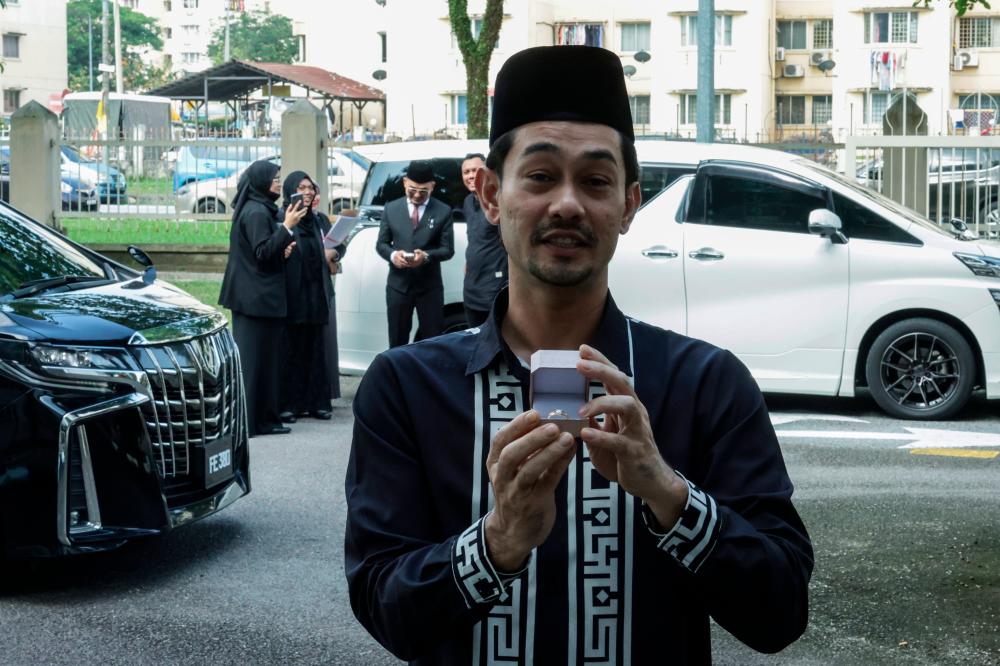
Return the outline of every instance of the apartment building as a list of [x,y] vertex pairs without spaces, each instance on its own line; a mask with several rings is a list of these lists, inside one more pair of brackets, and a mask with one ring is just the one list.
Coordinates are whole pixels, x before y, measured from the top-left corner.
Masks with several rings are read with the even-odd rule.
[[2,95],[0,114],[5,118],[31,100],[58,110],[61,96],[67,85],[67,44],[65,0],[6,0],[6,8],[0,10],[0,36],[3,45],[0,54],[4,69],[0,76],[0,91]]
[[[716,130],[721,137],[754,141],[840,140],[849,133],[882,133],[885,111],[896,99],[914,100],[925,113],[928,134],[989,130],[1000,117],[1000,11],[979,7],[960,20],[944,0],[916,8],[910,0],[716,0],[715,35]],[[295,24],[306,47],[305,62],[337,71],[386,90],[388,129],[405,137],[442,131],[461,137],[467,121],[465,72],[460,53],[451,33],[447,0],[369,0],[351,3],[348,12],[342,0],[326,4]],[[697,0],[624,0],[613,4],[597,0],[506,0],[500,38],[491,63],[490,80],[510,54],[530,46],[569,43],[594,43],[614,51],[621,57],[638,134],[694,136],[697,81]],[[480,27],[486,0],[469,0],[474,35]],[[280,0],[271,7],[285,9],[293,17],[297,5]]]

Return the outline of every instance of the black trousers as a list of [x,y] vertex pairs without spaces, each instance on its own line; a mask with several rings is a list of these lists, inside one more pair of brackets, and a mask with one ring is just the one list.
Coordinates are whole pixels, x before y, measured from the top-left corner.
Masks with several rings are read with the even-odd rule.
[[386,292],[388,331],[390,348],[404,345],[410,343],[413,311],[417,312],[419,323],[415,341],[435,337],[443,332],[443,287],[439,286],[417,293],[404,293],[387,286]]
[[327,324],[288,324],[285,365],[283,369],[284,387],[281,401],[283,410],[298,415],[323,410],[331,410],[331,394],[326,356]]
[[239,349],[245,389],[249,432],[250,437],[265,433],[281,424],[278,414],[282,381],[282,366],[286,345],[286,328],[284,319],[253,317],[233,311],[232,316],[233,336]]
[[470,308],[466,306],[464,309],[467,323],[470,328],[475,328],[485,323],[489,315],[489,310],[481,310]]

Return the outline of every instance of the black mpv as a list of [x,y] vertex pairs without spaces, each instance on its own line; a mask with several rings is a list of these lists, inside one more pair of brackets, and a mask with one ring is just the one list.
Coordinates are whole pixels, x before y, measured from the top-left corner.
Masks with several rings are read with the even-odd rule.
[[[239,354],[223,315],[167,283],[156,280],[152,265],[142,274],[107,259],[0,203],[0,557],[29,557],[91,552],[115,547],[134,537],[160,533],[221,510],[250,491],[246,417]],[[148,263],[145,253],[135,250],[133,256]]]

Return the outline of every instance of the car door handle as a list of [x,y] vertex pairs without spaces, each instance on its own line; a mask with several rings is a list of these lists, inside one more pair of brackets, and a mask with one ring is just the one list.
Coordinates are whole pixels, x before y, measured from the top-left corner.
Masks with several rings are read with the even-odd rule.
[[643,256],[652,259],[664,259],[675,258],[679,255],[677,251],[662,245],[655,245],[644,249],[640,252]]
[[723,259],[725,255],[721,252],[713,248],[707,247],[703,247],[688,253],[688,256],[693,259],[701,261],[717,261]]

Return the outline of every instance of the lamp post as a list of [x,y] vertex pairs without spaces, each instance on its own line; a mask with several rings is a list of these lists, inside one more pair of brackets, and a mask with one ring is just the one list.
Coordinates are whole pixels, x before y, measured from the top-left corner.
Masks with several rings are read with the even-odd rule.
[[696,102],[697,134],[697,142],[710,143],[714,141],[714,63],[715,25],[714,0],[699,0],[697,25],[698,73],[698,86]]

